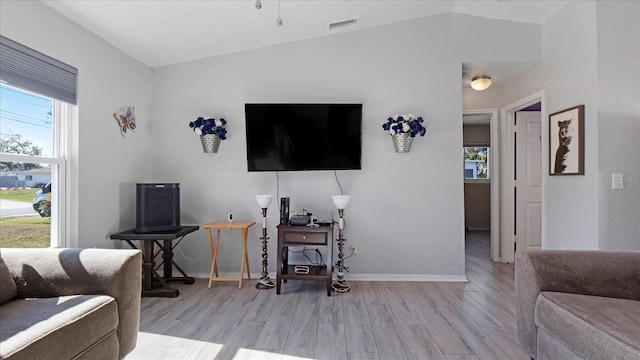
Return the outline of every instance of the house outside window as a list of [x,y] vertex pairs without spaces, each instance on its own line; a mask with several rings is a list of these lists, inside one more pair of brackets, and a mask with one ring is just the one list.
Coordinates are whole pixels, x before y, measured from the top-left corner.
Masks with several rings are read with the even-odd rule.
[[465,180],[486,180],[490,179],[489,168],[490,147],[464,147],[463,157],[464,159],[464,172]]
[[[3,229],[0,239],[0,247],[37,247],[64,246],[64,221],[65,157],[67,144],[65,140],[66,118],[68,104],[14,87],[0,84],[0,157],[0,176],[3,176],[3,187],[0,191],[0,214],[0,225]],[[51,190],[43,194],[43,189],[47,184]]]

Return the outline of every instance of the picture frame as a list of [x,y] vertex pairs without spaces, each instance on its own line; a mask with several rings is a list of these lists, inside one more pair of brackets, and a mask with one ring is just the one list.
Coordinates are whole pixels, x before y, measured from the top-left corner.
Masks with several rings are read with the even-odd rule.
[[584,175],[584,105],[579,105],[549,115],[549,175]]

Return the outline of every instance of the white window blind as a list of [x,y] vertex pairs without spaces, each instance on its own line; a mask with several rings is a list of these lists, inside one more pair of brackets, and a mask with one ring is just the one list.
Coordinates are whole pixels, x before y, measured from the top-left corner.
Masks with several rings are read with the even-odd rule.
[[0,80],[4,83],[71,104],[77,104],[77,69],[0,35]]

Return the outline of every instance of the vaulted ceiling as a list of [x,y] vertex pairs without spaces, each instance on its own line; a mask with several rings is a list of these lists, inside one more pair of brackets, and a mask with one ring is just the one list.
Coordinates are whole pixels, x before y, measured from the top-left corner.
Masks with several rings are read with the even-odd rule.
[[[372,27],[450,12],[506,20],[536,24],[541,24],[566,6],[570,1],[510,0],[298,0],[261,0],[262,8],[257,10],[254,0],[134,0],[123,1],[105,0],[43,0],[44,3],[146,65],[155,67],[300,40],[330,35],[338,32],[355,31]],[[329,23],[357,18],[357,24],[329,31]],[[275,26],[279,11],[283,22],[283,26]]]

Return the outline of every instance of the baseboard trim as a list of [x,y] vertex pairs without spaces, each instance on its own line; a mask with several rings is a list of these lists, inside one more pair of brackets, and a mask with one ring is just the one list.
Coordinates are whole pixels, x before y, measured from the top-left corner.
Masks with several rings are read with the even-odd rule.
[[[345,276],[348,281],[405,281],[428,282],[468,282],[466,275],[443,275],[421,274],[354,274],[346,273]],[[222,277],[237,277],[239,272],[221,272],[218,274]],[[189,275],[198,278],[209,279],[209,274],[205,273],[193,273]],[[275,281],[276,275],[275,273],[270,273],[269,277]],[[252,274],[252,279],[256,279],[260,277],[259,273],[255,274]],[[334,279],[336,275],[336,272],[334,272]]]
[[491,229],[491,227],[481,226],[467,226],[467,229],[470,231],[490,231]]
[[428,282],[468,282],[466,275],[444,275],[422,274],[351,274],[347,273],[346,276],[347,280],[354,281],[405,281]]

